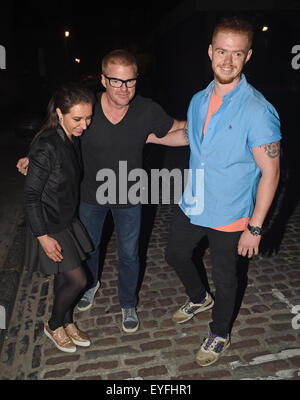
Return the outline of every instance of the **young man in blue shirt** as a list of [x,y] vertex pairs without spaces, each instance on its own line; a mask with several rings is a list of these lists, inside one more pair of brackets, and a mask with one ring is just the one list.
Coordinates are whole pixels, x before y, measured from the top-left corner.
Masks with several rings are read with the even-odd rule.
[[[256,90],[247,81],[241,71],[252,55],[251,45],[253,33],[250,23],[238,18],[228,18],[221,21],[216,27],[208,51],[214,74],[214,79],[207,88],[194,95],[189,106],[187,126],[185,132],[181,129],[176,133],[169,134],[162,139],[151,138],[152,142],[173,146],[190,144],[190,152],[189,178],[179,206],[174,213],[166,255],[167,262],[172,265],[185,287],[188,298],[187,302],[174,313],[173,320],[177,323],[186,322],[198,313],[212,308],[212,318],[208,336],[197,353],[196,360],[201,367],[214,364],[230,344],[230,333],[237,290],[237,265],[238,255],[251,257],[258,253],[262,226],[275,194],[279,179],[280,133],[280,124],[278,114],[272,105]],[[214,300],[206,291],[191,257],[194,249],[203,236],[208,236],[212,261],[212,276],[216,291]]]

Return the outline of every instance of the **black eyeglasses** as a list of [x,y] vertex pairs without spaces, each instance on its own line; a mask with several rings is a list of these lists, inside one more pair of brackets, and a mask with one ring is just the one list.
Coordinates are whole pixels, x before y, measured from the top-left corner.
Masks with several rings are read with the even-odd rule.
[[110,85],[115,88],[121,88],[124,83],[126,87],[129,88],[135,87],[137,82],[137,78],[135,78],[124,80],[112,77],[109,77],[104,75],[106,79],[108,79]]

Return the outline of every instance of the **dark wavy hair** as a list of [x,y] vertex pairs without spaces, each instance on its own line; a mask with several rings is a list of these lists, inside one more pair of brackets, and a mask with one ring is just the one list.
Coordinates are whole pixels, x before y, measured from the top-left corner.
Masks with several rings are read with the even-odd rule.
[[63,85],[55,91],[50,100],[47,107],[47,114],[45,119],[40,130],[34,137],[31,143],[43,132],[47,130],[55,129],[58,127],[59,123],[58,117],[56,112],[56,108],[59,108],[63,114],[67,114],[73,106],[82,103],[88,103],[94,105],[96,100],[94,93],[87,87],[79,83],[74,82],[70,82]]

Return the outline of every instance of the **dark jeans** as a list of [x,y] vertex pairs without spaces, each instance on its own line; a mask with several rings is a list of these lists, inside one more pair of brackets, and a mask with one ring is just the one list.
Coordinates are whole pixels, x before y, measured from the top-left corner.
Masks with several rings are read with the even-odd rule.
[[180,207],[176,207],[174,213],[169,236],[169,240],[166,252],[166,260],[175,270],[178,276],[181,280],[191,301],[195,303],[199,302],[206,296],[206,290],[201,280],[196,267],[191,258],[194,249],[198,243],[204,236],[208,237],[212,262],[212,278],[216,289],[215,298],[215,303],[212,312],[212,321],[210,324],[210,329],[213,333],[221,336],[225,336],[229,333],[234,312],[237,288],[238,283],[237,276],[237,263],[238,257],[237,248],[239,239],[242,232],[223,232],[212,229],[191,224],[189,218],[181,211]]
[[81,202],[79,212],[80,218],[87,230],[94,246],[94,251],[91,252],[86,262],[93,279],[91,287],[95,287],[98,281],[99,265],[99,246],[104,222],[107,212],[111,210],[114,221],[116,232],[118,247],[119,264],[118,265],[118,291],[119,301],[122,308],[128,308],[135,307],[137,303],[137,297],[136,292],[139,273],[139,266],[138,247],[141,217],[141,205],[137,205],[129,208],[111,208],[99,205],[99,206]]

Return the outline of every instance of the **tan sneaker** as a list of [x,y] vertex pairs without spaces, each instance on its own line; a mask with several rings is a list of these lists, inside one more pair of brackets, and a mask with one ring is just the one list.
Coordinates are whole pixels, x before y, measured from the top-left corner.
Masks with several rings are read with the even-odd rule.
[[203,302],[201,303],[194,303],[190,301],[189,300],[174,313],[172,317],[173,321],[177,323],[183,323],[191,319],[195,315],[200,312],[208,310],[212,308],[214,304],[214,301],[208,292]]
[[219,336],[215,336],[210,334],[208,338],[205,338],[201,347],[196,355],[196,362],[201,366],[208,366],[216,362],[219,358],[230,345],[230,337],[229,335],[225,338]]
[[86,347],[90,346],[91,343],[88,337],[85,333],[78,329],[74,323],[70,323],[72,324],[68,324],[65,328],[65,330],[68,336],[69,336],[73,343],[79,346]]
[[53,342],[60,351],[72,353],[76,351],[76,347],[72,341],[66,333],[64,328],[60,327],[53,331],[49,328],[47,321],[44,325],[44,332],[49,339],[53,341]]

